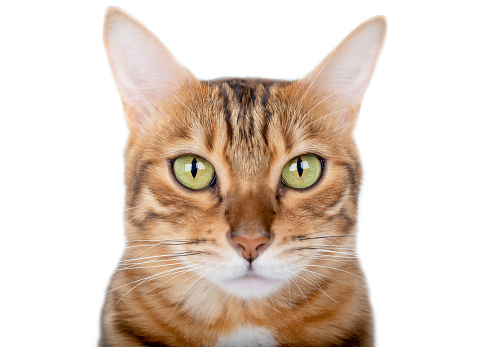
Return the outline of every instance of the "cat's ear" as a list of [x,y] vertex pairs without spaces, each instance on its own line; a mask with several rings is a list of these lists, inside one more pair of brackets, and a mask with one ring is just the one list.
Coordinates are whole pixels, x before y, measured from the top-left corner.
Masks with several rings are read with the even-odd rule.
[[104,28],[104,43],[112,73],[120,94],[130,130],[140,130],[148,122],[146,112],[153,102],[173,98],[182,85],[195,79],[187,69],[179,63],[157,37],[138,21],[121,9],[116,7],[108,7],[106,14]]
[[363,96],[371,78],[384,41],[386,30],[386,19],[380,15],[366,21],[359,26],[342,41],[313,71],[301,80],[317,98],[330,105],[341,115],[342,119],[340,120],[347,132],[351,132],[355,124]]

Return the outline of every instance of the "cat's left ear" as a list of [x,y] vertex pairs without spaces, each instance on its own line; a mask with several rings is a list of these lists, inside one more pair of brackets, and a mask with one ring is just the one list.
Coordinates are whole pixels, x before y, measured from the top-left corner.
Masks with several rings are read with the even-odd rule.
[[318,100],[322,100],[325,105],[329,104],[341,117],[341,123],[349,134],[352,130],[356,121],[364,93],[370,81],[383,44],[386,31],[386,19],[382,15],[370,19],[363,23],[345,38],[311,73],[304,77],[301,81]]
[[106,14],[104,28],[104,42],[113,76],[121,96],[129,130],[139,132],[145,128],[150,121],[148,111],[156,101],[165,101],[176,97],[177,92],[187,83],[197,79],[183,66],[175,58],[156,36],[137,20],[118,7],[108,7]]

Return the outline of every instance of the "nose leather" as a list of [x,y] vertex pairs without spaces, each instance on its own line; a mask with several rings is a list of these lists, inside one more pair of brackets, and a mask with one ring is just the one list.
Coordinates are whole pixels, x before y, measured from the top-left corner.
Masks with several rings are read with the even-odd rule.
[[242,250],[242,255],[247,261],[251,262],[257,258],[260,252],[264,247],[270,240],[268,236],[262,236],[255,238],[250,238],[242,236],[234,236],[231,240],[235,246],[235,247]]

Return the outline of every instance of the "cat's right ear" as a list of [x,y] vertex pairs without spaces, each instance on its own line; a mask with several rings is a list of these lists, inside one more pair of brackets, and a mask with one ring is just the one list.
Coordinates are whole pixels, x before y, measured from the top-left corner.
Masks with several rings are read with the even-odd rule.
[[154,101],[165,101],[169,98],[175,98],[178,91],[184,84],[195,79],[187,69],[179,63],[157,37],[138,21],[121,9],[116,7],[109,7],[106,12],[104,28],[104,43],[112,73],[120,94],[130,131],[140,131],[144,129],[148,121],[147,116],[147,111],[153,105]]

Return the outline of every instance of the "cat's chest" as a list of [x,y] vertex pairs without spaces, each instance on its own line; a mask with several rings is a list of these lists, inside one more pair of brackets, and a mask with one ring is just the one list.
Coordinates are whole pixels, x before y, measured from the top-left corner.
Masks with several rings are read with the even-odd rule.
[[241,326],[229,334],[220,337],[217,343],[216,347],[230,347],[234,346],[241,347],[266,347],[277,346],[277,341],[276,341],[272,332],[266,329],[261,327],[257,327],[250,325]]

